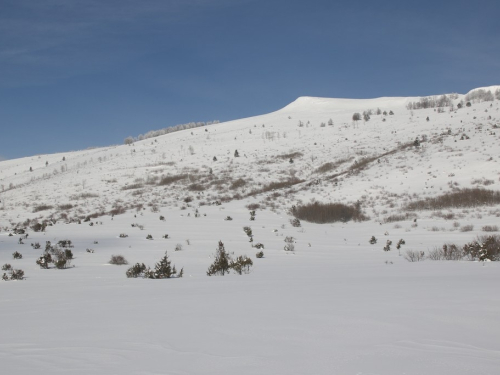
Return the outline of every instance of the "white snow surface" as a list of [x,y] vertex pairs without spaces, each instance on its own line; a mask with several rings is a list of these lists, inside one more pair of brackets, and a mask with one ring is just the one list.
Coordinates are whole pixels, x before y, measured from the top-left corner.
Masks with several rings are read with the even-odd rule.
[[[483,187],[497,191],[500,183],[500,128],[499,99],[456,108],[465,95],[456,95],[454,108],[407,110],[407,104],[420,98],[337,99],[302,97],[282,109],[269,114],[174,133],[125,145],[0,161],[0,265],[7,263],[26,272],[24,281],[0,281],[0,368],[2,373],[31,374],[275,374],[429,375],[500,374],[500,266],[498,262],[434,261],[409,262],[403,257],[408,249],[428,252],[447,243],[465,244],[484,234],[484,226],[500,226],[500,205],[410,212],[404,206],[413,200],[436,196],[457,188]],[[352,204],[359,201],[369,221],[291,226],[290,207],[314,201]],[[219,239],[234,256],[246,254],[254,261],[250,274],[207,277]],[[158,280],[126,278],[125,271],[137,261],[153,267],[166,251],[178,270],[184,268],[184,277]],[[71,239],[75,258],[67,270],[42,269],[35,264],[47,241],[55,242]],[[259,259],[242,227],[251,226],[255,243],[264,243],[264,258]],[[367,157],[377,157],[359,172],[341,174]],[[374,110],[369,121],[352,122],[353,113]],[[187,175],[182,179],[166,186],[157,184],[163,176]],[[110,255],[124,255],[129,266],[109,265]],[[263,190],[270,182],[294,181],[290,187]],[[21,245],[13,228],[27,228],[28,237]],[[295,238],[295,252],[284,251],[286,236]],[[33,232],[31,225],[50,220],[45,232]],[[336,168],[322,173],[317,168],[343,160]],[[258,204],[255,221],[250,221],[249,204]],[[416,139],[423,140],[419,147],[400,147]],[[416,214],[395,222],[390,215]],[[382,251],[387,240],[393,240],[391,251]],[[395,248],[399,239],[406,240],[400,251]],[[379,241],[372,246],[368,241],[373,234]],[[12,252],[19,251],[24,258],[13,259]],[[393,115],[375,115],[377,108]],[[42,249],[34,249],[30,244],[39,242]],[[483,89],[494,92],[500,85]],[[84,217],[96,213],[89,223]]]

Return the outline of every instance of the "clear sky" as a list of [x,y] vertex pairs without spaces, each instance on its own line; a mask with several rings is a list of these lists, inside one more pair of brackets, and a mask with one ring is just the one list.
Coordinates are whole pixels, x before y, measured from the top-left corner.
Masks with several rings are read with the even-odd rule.
[[386,96],[418,96],[454,92],[465,93],[472,88],[500,84],[500,0],[425,0],[415,1],[393,0],[127,0],[0,0],[0,158],[13,158],[123,143],[125,137],[186,122],[236,119],[270,112],[279,109],[300,96],[364,98]]

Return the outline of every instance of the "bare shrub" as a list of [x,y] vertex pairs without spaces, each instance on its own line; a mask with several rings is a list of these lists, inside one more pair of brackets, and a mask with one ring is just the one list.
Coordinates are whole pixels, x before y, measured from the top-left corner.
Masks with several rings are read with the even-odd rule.
[[498,226],[494,225],[487,225],[482,227],[482,231],[487,232],[497,232],[498,230]]
[[451,208],[470,207],[499,204],[500,202],[500,192],[496,191],[478,188],[468,188],[466,189],[461,189],[457,191],[446,193],[437,197],[424,199],[409,203],[406,209],[415,210],[427,210]]
[[303,153],[299,152],[295,152],[291,153],[279,155],[277,157],[281,159],[293,159],[298,158],[303,156]]
[[348,171],[352,173],[358,172],[359,171],[365,168],[372,162],[380,158],[380,156],[373,156],[371,157],[365,157],[358,160],[353,164],[349,167]]
[[33,209],[33,213],[39,212],[41,211],[53,209],[53,206],[49,205],[42,204],[42,205],[35,206]]
[[128,190],[139,189],[144,187],[144,184],[142,183],[133,183],[135,184],[126,185],[121,188],[121,190]]
[[336,169],[341,166],[341,165],[350,161],[354,158],[350,157],[348,158],[343,158],[338,160],[334,162],[328,162],[319,167],[314,171],[317,173],[325,173]]
[[246,208],[252,211],[256,210],[262,207],[261,206],[259,203],[251,203],[246,206]]
[[246,185],[246,181],[244,180],[245,179],[239,178],[231,184],[230,189],[234,190],[245,186]]
[[431,249],[428,253],[428,258],[432,260],[461,260],[464,255],[462,247],[458,246],[455,244],[445,244],[440,248],[435,247],[432,251]]
[[465,225],[461,227],[460,226],[460,231],[462,232],[466,232],[473,231],[474,227],[473,225]]
[[413,220],[418,217],[417,216],[417,215],[413,213],[407,213],[403,214],[394,214],[387,217],[383,219],[384,224],[385,223],[389,223],[402,221],[409,220]]
[[292,187],[292,186],[302,182],[304,181],[294,177],[284,181],[276,182],[272,182],[264,186],[259,192],[260,193],[281,189],[288,188]]
[[188,186],[188,190],[191,191],[204,191],[206,187],[201,184],[197,183],[193,183]]
[[292,209],[292,213],[297,219],[315,223],[331,223],[340,221],[345,222],[352,220],[357,221],[362,221],[368,218],[362,213],[359,205],[348,206],[342,203],[323,203],[315,202],[295,207],[297,208]]
[[114,208],[107,213],[110,215],[118,215],[126,213],[126,208],[124,207],[119,206]]
[[58,206],[58,208],[61,210],[69,210],[73,208],[74,206],[71,204],[63,204]]
[[425,254],[423,251],[407,250],[405,255],[404,256],[405,259],[410,262],[414,262],[423,261],[425,258]]
[[99,196],[100,195],[93,193],[85,192],[78,195],[74,195],[69,198],[72,200],[84,199],[93,198],[98,198]]
[[128,263],[124,256],[120,255],[112,255],[110,260],[109,263],[109,264],[118,265],[127,265]]
[[178,175],[166,176],[162,176],[158,184],[159,186],[169,185],[178,181],[189,178],[187,174],[180,174]]

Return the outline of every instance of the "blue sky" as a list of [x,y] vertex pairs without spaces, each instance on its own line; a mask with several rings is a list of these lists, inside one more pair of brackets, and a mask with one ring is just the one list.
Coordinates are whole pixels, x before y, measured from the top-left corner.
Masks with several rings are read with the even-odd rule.
[[12,158],[122,143],[125,137],[185,122],[236,119],[275,111],[301,96],[365,98],[384,96],[415,96],[455,92],[464,93],[473,88],[500,83],[500,4],[499,0],[481,1],[422,1],[220,0],[0,0],[0,158]]

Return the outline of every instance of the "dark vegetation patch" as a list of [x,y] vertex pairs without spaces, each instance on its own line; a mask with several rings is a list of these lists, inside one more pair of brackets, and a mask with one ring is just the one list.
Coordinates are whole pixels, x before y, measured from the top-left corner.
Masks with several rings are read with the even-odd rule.
[[186,174],[180,174],[178,175],[174,175],[162,176],[158,184],[159,186],[169,185],[178,181],[183,180],[188,178],[188,175]]
[[33,213],[39,212],[41,211],[48,210],[53,208],[53,206],[49,205],[38,205],[33,208]]
[[359,204],[353,205],[351,206],[340,203],[323,203],[316,202],[307,204],[292,208],[292,214],[298,219],[310,222],[322,224],[324,223],[343,222],[347,222],[351,220],[358,221],[363,221],[368,219],[362,212]]
[[240,178],[236,180],[231,184],[230,189],[236,189],[244,187],[246,185],[246,181],[244,179]]
[[402,221],[413,220],[417,218],[417,215],[413,213],[407,213],[403,214],[397,214],[391,215],[383,219],[384,224],[385,223],[389,223]]
[[201,184],[197,183],[193,183],[188,186],[188,190],[193,191],[204,191],[206,187]]
[[353,159],[352,158],[352,157],[349,158],[345,158],[338,160],[334,162],[328,162],[317,168],[315,172],[320,174],[329,172],[330,171],[334,170],[341,166],[343,164],[348,162]]
[[246,208],[252,211],[256,210],[261,208],[261,205],[258,203],[251,203],[246,206]]
[[295,152],[291,153],[279,155],[277,157],[281,159],[293,159],[298,158],[303,156],[303,153],[299,152]]
[[84,199],[93,198],[98,198],[99,196],[100,195],[93,193],[85,192],[78,195],[74,195],[69,198],[72,200]]
[[144,187],[144,184],[142,183],[133,183],[135,184],[126,185],[121,188],[121,190],[127,190],[140,189]]
[[253,190],[245,196],[252,196],[272,191],[290,188],[295,185],[304,182],[304,180],[299,179],[295,177],[294,177],[287,180],[276,182],[272,182],[263,186],[262,188]]
[[424,199],[409,203],[406,208],[410,210],[427,210],[453,208],[472,207],[500,204],[500,192],[496,191],[478,188],[467,188],[447,193],[436,197]]

